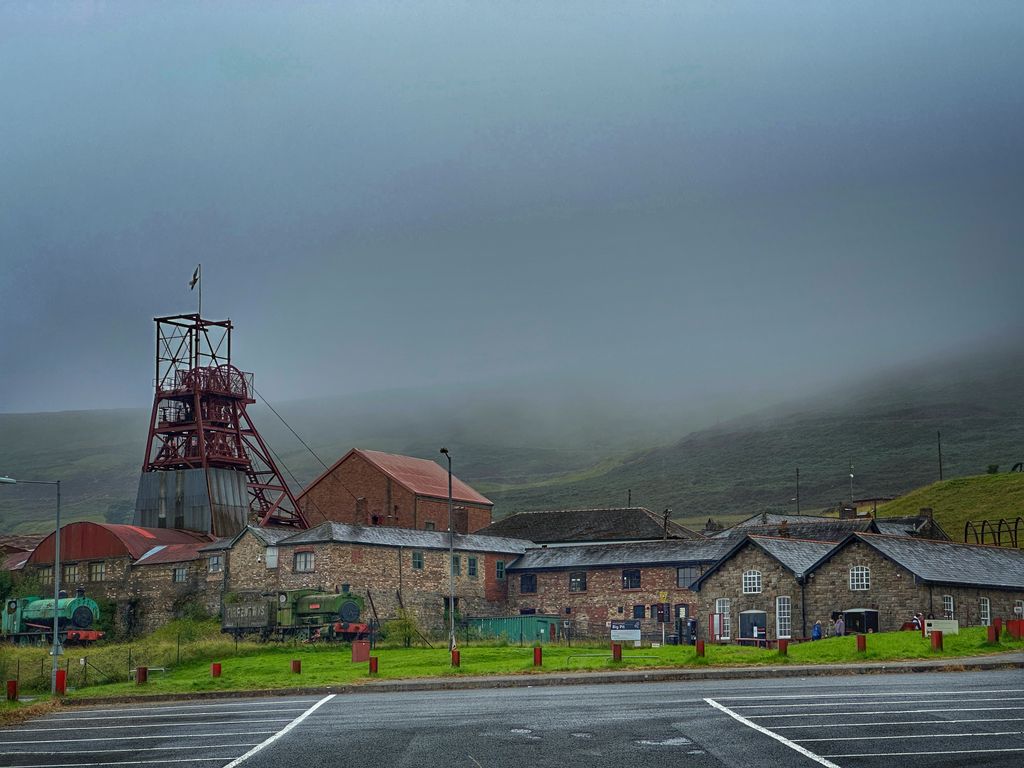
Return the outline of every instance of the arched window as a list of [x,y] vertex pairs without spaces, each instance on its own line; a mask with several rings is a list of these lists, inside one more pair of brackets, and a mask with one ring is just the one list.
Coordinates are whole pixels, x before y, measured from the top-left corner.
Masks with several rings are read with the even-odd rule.
[[758,594],[762,592],[762,576],[760,571],[754,570],[747,570],[742,575],[742,592],[745,594]]
[[850,589],[856,591],[870,590],[870,570],[867,566],[857,565],[851,568],[849,574],[849,579]]
[[979,607],[980,619],[982,626],[991,626],[991,612],[990,599],[986,597],[981,597]]

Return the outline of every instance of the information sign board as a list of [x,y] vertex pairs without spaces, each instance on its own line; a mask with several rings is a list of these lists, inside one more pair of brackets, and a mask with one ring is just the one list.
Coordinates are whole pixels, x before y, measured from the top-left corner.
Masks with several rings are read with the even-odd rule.
[[641,641],[641,620],[624,620],[622,621],[611,621],[610,625],[611,641]]

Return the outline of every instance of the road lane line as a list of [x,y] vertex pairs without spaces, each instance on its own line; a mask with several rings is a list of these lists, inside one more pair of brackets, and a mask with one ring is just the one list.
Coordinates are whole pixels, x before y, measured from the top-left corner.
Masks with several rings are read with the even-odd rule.
[[[751,721],[710,698],[705,698],[704,701],[713,707],[723,712],[739,722],[762,734],[766,735],[810,759],[828,768],[840,768],[839,766],[784,737]],[[233,766],[227,766],[224,768],[233,768]]]
[[[120,724],[113,726],[75,726],[61,727],[61,731],[80,730],[92,730],[96,731],[115,730],[129,728],[164,728],[179,727],[191,725],[219,725],[223,724],[234,725],[253,723],[287,722],[290,718],[273,718],[242,721],[237,720],[223,721],[211,721],[207,720],[194,722],[179,722],[163,724],[150,723],[134,725],[128,724]],[[55,729],[52,726],[48,728],[23,728],[11,729],[2,733],[51,732]]]
[[[994,689],[959,691],[954,690],[944,691],[922,691],[921,695],[969,695],[983,693],[987,694],[1008,693],[1020,693],[1020,688],[1013,689]],[[807,694],[793,695],[755,696],[746,695],[742,696],[718,696],[717,700],[762,700],[785,699],[807,699]],[[845,698],[855,697],[870,697],[889,696],[910,695],[903,691],[891,691],[883,693],[846,693],[839,690]],[[825,687],[825,683],[820,686],[812,687]],[[833,694],[838,692],[833,689]]]
[[903,756],[936,755],[968,754],[993,753],[1024,752],[1024,747],[1016,748],[975,749],[967,750],[929,751],[898,752],[888,753],[859,753],[836,755],[831,755],[832,757],[843,758],[868,757],[888,757]]
[[[993,701],[1024,701],[1024,697],[992,697],[990,698],[960,699],[916,699],[896,701],[873,701],[864,703],[873,706],[919,704],[944,703],[971,703]],[[813,702],[797,704],[787,704],[735,705],[730,708],[734,710],[768,708],[811,708],[849,706],[850,702]]]
[[257,710],[251,710],[235,713],[219,713],[215,711],[204,711],[164,714],[137,715],[139,714],[92,717],[79,717],[52,719],[41,718],[33,722],[40,722],[57,723],[66,721],[75,722],[86,720],[98,720],[105,721],[125,719],[188,717],[207,715],[239,715],[291,712],[303,712],[307,707],[288,708]]
[[[148,711],[175,709],[219,708],[251,706],[254,702],[262,704],[268,702],[264,699],[251,699],[244,702],[208,702],[196,704],[182,705],[152,706],[143,704],[137,705]],[[81,707],[76,711],[97,713],[108,712],[119,712],[132,711],[130,706],[101,709],[88,707]],[[286,704],[308,704],[315,699],[309,698],[304,699],[286,700],[275,701],[275,703]],[[74,717],[74,711],[66,711],[62,713],[68,717]]]
[[278,732],[254,747],[244,754],[228,763],[224,768],[235,768],[249,758],[261,751],[296,727],[311,714],[336,696],[333,694],[329,694],[317,702]]
[[[0,753],[4,756],[17,755],[29,755],[42,756],[65,755],[106,754],[120,752],[172,751],[186,751],[184,746],[173,746],[140,748],[142,747],[89,750],[45,751],[9,751]],[[237,744],[215,745],[203,745],[201,749],[222,749],[255,746],[255,741]]]
[[225,759],[222,757],[217,758],[197,757],[192,758],[172,758],[160,760],[118,761],[108,762],[68,763],[62,763],[41,765],[37,764],[25,764],[8,766],[5,768],[91,768],[95,766],[126,765],[151,765],[173,763],[182,763],[206,761],[219,761]]
[[979,711],[1024,711],[1024,707],[1020,706],[1012,707],[991,707],[975,708],[965,707],[898,710],[850,712],[804,713],[760,715],[750,715],[751,719],[787,718],[850,716],[864,716],[919,713],[952,712]]
[[799,743],[865,740],[875,741],[879,740],[921,738],[946,738],[992,736],[1024,735],[1024,731],[1010,731],[1006,732],[955,733],[919,734],[872,736],[832,737],[799,739],[793,740]]
[[[243,735],[241,736],[272,734],[275,730],[260,730],[256,731],[232,732],[222,732],[205,734],[177,734],[142,736],[136,735],[117,737],[95,737],[71,739],[62,738],[58,739],[30,740],[0,741],[0,745],[37,744],[106,741],[134,741],[147,739],[192,738],[219,738],[225,736]],[[0,735],[6,732],[0,731]]]
[[955,719],[921,720],[894,722],[819,724],[782,726],[773,726],[773,730],[806,729],[836,728],[855,727],[859,728],[878,727],[886,727],[907,725],[936,724],[980,723],[991,722],[1024,722],[1024,718],[996,718],[988,719],[983,718],[979,719]]

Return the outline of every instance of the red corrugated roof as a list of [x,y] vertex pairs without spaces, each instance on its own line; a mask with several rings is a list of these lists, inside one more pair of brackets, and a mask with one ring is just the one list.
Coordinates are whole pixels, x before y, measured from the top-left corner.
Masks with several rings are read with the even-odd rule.
[[[448,478],[447,469],[436,462],[431,460],[362,449],[352,449],[327,470],[318,477],[300,494],[300,498],[353,455],[359,455],[413,493],[418,495],[446,499],[448,492]],[[453,475],[452,482],[452,493],[454,501],[493,506],[493,502]]]
[[[134,561],[157,545],[192,544],[204,545],[212,541],[211,537],[200,533],[175,529],[147,528],[130,525],[101,523],[82,521],[63,526],[61,530],[61,560],[69,561],[129,556]],[[54,534],[49,534],[35,549],[28,561],[34,564],[53,563],[54,554]]]
[[184,544],[154,545],[154,549],[158,546],[162,547],[151,554],[146,553],[133,564],[135,565],[147,565],[171,563],[185,562],[200,559],[206,557],[198,551],[210,542],[204,541]]

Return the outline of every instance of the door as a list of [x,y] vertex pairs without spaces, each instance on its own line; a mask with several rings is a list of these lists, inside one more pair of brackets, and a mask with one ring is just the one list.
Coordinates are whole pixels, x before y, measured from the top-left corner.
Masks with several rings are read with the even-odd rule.
[[763,641],[766,637],[767,615],[765,611],[745,611],[740,613],[740,640],[745,644],[754,644],[755,639]]

